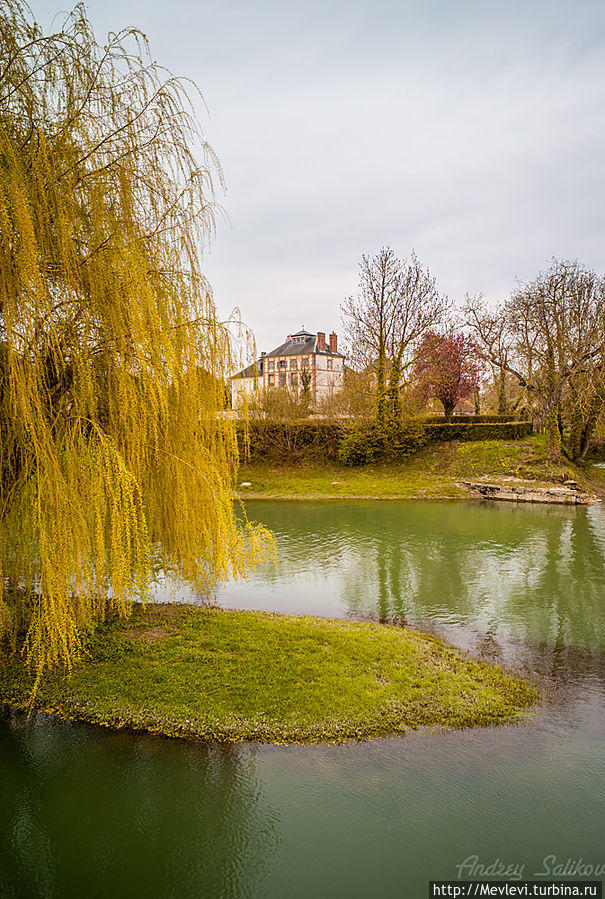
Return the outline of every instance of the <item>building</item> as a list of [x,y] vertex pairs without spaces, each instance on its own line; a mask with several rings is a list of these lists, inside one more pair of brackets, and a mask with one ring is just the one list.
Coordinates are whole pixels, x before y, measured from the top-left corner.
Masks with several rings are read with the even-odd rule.
[[311,403],[315,405],[343,388],[344,374],[344,356],[338,352],[338,337],[333,331],[326,342],[326,332],[311,333],[303,329],[287,337],[284,343],[268,353],[262,353],[258,360],[231,378],[233,404],[235,408],[260,398],[262,392],[280,387],[298,395],[307,384]]

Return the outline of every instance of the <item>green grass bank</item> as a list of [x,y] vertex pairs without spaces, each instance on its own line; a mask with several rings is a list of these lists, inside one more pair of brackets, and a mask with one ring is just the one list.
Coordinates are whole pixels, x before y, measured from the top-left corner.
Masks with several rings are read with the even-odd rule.
[[[513,721],[526,716],[538,693],[518,677],[465,655],[432,636],[392,626],[171,605],[136,608],[130,620],[110,622],[98,628],[82,660],[69,675],[57,673],[44,677],[38,688],[35,707],[60,716],[115,728],[126,728],[184,738],[225,742],[262,741],[279,743],[337,741],[400,734],[420,726],[463,728]],[[15,661],[0,668],[0,700],[14,706],[27,706],[33,681]]]
[[570,478],[577,481],[587,492],[604,493],[605,475],[597,469],[580,469],[568,462],[554,465],[547,459],[545,438],[539,434],[517,440],[490,440],[470,442],[451,441],[447,443],[426,447],[413,457],[399,462],[380,462],[354,467],[308,460],[292,464],[274,464],[260,461],[242,464],[239,472],[237,494],[240,498],[313,499],[460,499],[468,498],[469,492],[460,482],[466,480],[487,480],[498,483],[512,482],[529,486],[552,486]]

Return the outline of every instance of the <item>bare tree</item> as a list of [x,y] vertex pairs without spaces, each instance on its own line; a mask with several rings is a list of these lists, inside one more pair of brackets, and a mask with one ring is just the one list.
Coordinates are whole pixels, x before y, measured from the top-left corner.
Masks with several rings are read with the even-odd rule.
[[384,247],[373,257],[364,255],[360,264],[359,291],[357,297],[349,297],[342,307],[344,332],[350,348],[352,364],[359,369],[374,369],[376,376],[376,416],[379,423],[399,419],[401,412],[400,388],[405,371],[413,363],[415,347],[424,333],[442,322],[448,308],[448,301],[438,293],[435,280],[421,265],[413,251],[409,261],[399,259],[390,247]]
[[[530,283],[520,286],[505,303],[494,309],[489,309],[481,297],[467,300],[465,314],[484,359],[502,372],[512,375],[538,406],[547,431],[549,454],[553,460],[558,459],[562,450],[577,462],[585,454],[592,431],[605,400],[603,385],[605,370],[605,279],[577,263],[553,259],[549,268]],[[568,427],[567,439],[561,443],[565,423]]]

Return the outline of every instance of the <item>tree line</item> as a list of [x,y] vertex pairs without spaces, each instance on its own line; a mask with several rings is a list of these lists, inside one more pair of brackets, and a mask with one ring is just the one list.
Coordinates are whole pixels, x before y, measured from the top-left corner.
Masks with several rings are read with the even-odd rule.
[[459,400],[473,397],[478,411],[480,389],[491,378],[496,409],[501,414],[524,411],[546,430],[550,457],[557,460],[562,454],[575,462],[583,461],[605,407],[605,276],[599,276],[576,261],[553,260],[533,281],[520,285],[505,302],[491,306],[481,297],[468,297],[458,310],[439,292],[435,279],[412,252],[409,260],[399,258],[389,246],[372,256],[361,257],[358,295],[348,298],[342,307],[344,330],[354,377],[369,376],[376,422],[384,427],[399,422],[406,409],[421,407],[430,397],[439,400],[449,421]]

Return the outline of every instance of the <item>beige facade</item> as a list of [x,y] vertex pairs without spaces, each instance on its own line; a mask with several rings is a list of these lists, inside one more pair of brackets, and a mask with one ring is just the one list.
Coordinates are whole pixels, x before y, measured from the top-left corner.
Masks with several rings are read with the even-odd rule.
[[342,389],[344,377],[344,356],[337,351],[338,337],[333,331],[326,342],[325,332],[312,333],[302,330],[287,337],[285,342],[269,353],[262,353],[258,361],[231,378],[233,403],[236,408],[245,402],[250,403],[264,391],[278,388],[285,389],[298,395],[302,393],[306,382],[309,387],[310,396],[313,406]]
[[255,404],[260,398],[263,388],[263,379],[260,373],[261,367],[258,363],[254,363],[249,366],[235,375],[231,377],[231,399],[233,408],[238,409]]

